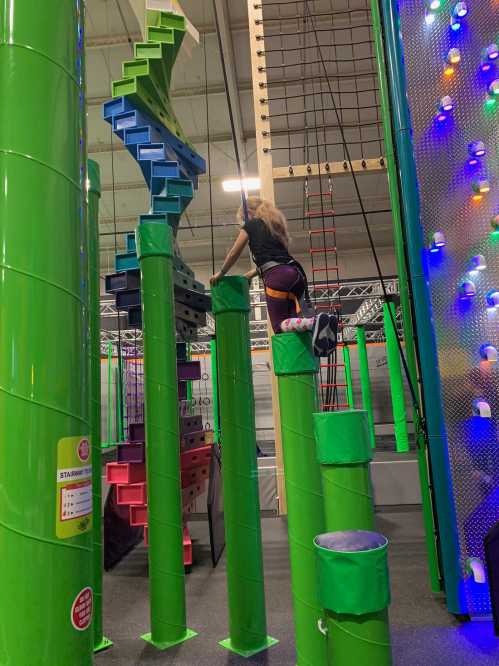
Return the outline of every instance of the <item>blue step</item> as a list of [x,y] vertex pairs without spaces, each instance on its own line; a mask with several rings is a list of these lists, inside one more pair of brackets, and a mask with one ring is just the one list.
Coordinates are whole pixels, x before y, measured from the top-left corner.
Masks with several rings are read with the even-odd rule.
[[115,268],[116,272],[121,272],[129,270],[135,270],[139,268],[139,264],[136,252],[127,252],[129,253],[117,254],[115,257]]
[[116,115],[129,111],[137,110],[135,108],[126,97],[119,97],[108,101],[104,103],[103,108],[103,117],[107,122],[112,123],[112,118]]
[[180,197],[176,197],[159,195],[152,195],[152,211],[154,214],[159,213],[170,213],[181,214],[185,208]]
[[138,144],[138,161],[152,161],[163,160],[167,159],[167,151],[165,143],[156,143]]
[[149,125],[138,126],[125,129],[124,138],[125,145],[128,146],[138,144],[147,144],[160,142],[161,138],[159,133]]
[[126,243],[127,253],[136,253],[136,244],[135,233],[128,233],[126,236]]

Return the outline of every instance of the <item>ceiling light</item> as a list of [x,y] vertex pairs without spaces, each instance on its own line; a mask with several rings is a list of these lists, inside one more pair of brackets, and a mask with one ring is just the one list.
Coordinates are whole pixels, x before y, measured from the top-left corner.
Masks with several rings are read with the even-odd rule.
[[245,192],[259,190],[261,187],[261,182],[260,178],[254,177],[249,177],[241,180],[237,179],[228,179],[223,181],[222,184],[223,190],[226,192],[240,192],[243,188]]

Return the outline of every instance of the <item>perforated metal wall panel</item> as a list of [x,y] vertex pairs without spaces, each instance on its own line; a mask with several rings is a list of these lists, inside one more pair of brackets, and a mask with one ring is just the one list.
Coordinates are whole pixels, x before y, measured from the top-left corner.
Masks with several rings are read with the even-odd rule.
[[[430,284],[442,387],[463,571],[469,558],[484,560],[483,539],[490,527],[499,520],[499,365],[481,360],[480,349],[485,342],[499,348],[499,308],[487,307],[487,293],[499,289],[499,234],[491,234],[491,218],[499,213],[499,185],[498,168],[499,146],[499,102],[486,104],[488,85],[499,76],[499,59],[491,61],[489,72],[481,72],[482,49],[499,39],[499,6],[497,0],[481,0],[467,3],[469,11],[459,30],[453,31],[449,22],[456,2],[444,0],[432,24],[425,20],[425,2],[421,0],[400,0],[399,6],[421,203],[422,222],[428,243],[435,232],[443,232],[446,246],[430,253]],[[469,612],[473,617],[490,613],[489,585],[477,583],[468,575],[465,585]],[[468,164],[468,144],[478,140],[484,141],[487,152],[474,167]],[[479,398],[491,405],[492,419],[473,416],[473,402]],[[472,182],[481,178],[489,179],[491,190],[475,202]],[[447,54],[451,48],[459,49],[461,61],[455,64],[453,75],[445,75]],[[439,101],[448,94],[453,106],[446,119],[438,119]],[[466,299],[460,299],[459,288],[465,279],[474,283],[476,294]],[[479,253],[485,258],[486,269],[470,273],[470,260]]]

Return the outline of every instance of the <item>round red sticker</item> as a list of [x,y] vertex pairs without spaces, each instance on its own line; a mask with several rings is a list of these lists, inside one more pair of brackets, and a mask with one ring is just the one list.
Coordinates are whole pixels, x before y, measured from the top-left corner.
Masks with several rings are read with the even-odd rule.
[[79,457],[82,462],[86,462],[89,458],[90,452],[90,447],[88,439],[82,439],[79,444],[78,447],[77,452]]
[[93,593],[91,587],[86,587],[79,593],[73,603],[71,610],[71,621],[74,628],[78,631],[85,631],[90,625],[92,620],[93,602]]

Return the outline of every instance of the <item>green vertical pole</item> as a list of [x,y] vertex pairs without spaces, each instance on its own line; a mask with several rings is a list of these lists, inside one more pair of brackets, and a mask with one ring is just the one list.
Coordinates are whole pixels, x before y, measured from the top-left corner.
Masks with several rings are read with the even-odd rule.
[[365,410],[350,410],[313,414],[318,463],[320,463],[324,501],[325,521],[326,532],[330,532],[356,529],[361,530],[373,530],[375,525],[374,520],[374,507],[369,469],[369,464],[372,458],[372,450],[370,445],[368,416]]
[[212,297],[217,336],[218,381],[219,385],[222,464],[224,489],[224,508],[227,556],[227,577],[230,637],[221,642],[222,646],[244,657],[249,657],[275,644],[276,640],[267,635],[257,462],[256,453],[255,410],[249,332],[249,317],[250,305],[248,279],[238,276],[224,277],[213,289]]
[[113,442],[113,410],[112,399],[113,395],[112,384],[112,343],[108,342],[108,352],[107,359],[108,363],[107,384],[107,442],[106,446],[111,446]]
[[394,304],[385,302],[383,307],[384,311],[384,326],[386,341],[386,347],[390,384],[394,422],[394,427],[397,452],[401,453],[409,451],[409,439],[408,434],[404,387],[397,336],[397,332],[393,325],[396,320],[396,313]]
[[[371,0],[371,9],[380,94],[380,100],[383,123],[384,141],[393,224],[395,250],[399,280],[400,302],[402,313],[406,360],[412,385],[417,393],[419,391],[418,374],[414,341],[415,338],[411,305],[400,196],[400,189],[395,156],[390,96],[386,68],[379,0]],[[432,591],[436,593],[442,591],[442,586],[435,534],[436,532],[428,469],[428,453],[425,438],[419,423],[419,416],[414,408],[413,419],[416,429],[418,462],[427,552],[431,585]],[[420,408],[423,403],[419,400]]]
[[399,177],[409,272],[422,383],[429,451],[431,460],[434,505],[437,513],[441,560],[448,608],[453,613],[466,613],[466,604],[463,592],[463,576],[459,541],[456,528],[456,512],[450,472],[446,427],[443,412],[437,351],[432,321],[432,309],[427,277],[428,271],[423,234],[420,222],[420,206],[412,141],[412,130],[408,102],[400,29],[400,17],[394,0],[378,0],[377,6],[382,8],[382,43],[390,86],[388,90],[393,111],[391,115],[394,140],[397,152],[397,172]]
[[217,345],[216,338],[212,338],[210,342],[211,364],[212,395],[213,413],[213,420],[214,442],[219,444],[220,438],[219,404],[218,374],[217,369]]
[[100,285],[99,240],[99,200],[101,195],[99,166],[94,160],[88,160],[88,212],[89,244],[89,288],[90,340],[90,394],[91,400],[90,409],[93,491],[93,546],[94,566],[93,573],[94,605],[93,620],[94,642],[94,653],[107,648],[112,644],[103,634],[102,588],[103,576],[103,536],[102,513],[102,460],[101,437],[101,363],[100,340]]
[[288,525],[297,666],[324,666],[328,663],[326,638],[318,628],[324,617],[317,590],[315,553],[312,540],[325,529],[323,498],[320,471],[315,452],[313,414],[318,408],[316,376],[319,368],[318,359],[313,356],[310,333],[286,333],[273,336],[272,343],[274,370],[278,380],[284,466],[288,512]]
[[376,444],[374,418],[372,400],[372,396],[369,372],[366,338],[365,330],[363,326],[357,326],[356,331],[360,378],[362,398],[363,407],[366,411],[368,416],[369,430],[369,436],[371,448],[375,448]]
[[354,409],[353,385],[351,365],[351,359],[349,346],[346,343],[343,347],[343,359],[345,370],[345,378],[346,388],[347,402],[350,408],[350,409]]
[[161,651],[176,645],[196,635],[186,625],[185,581],[183,555],[183,533],[179,444],[180,440],[179,423],[174,299],[173,290],[173,235],[170,227],[165,224],[147,222],[137,227],[137,251],[140,264],[144,346],[145,427],[146,435],[150,600],[151,632],[142,637]]
[[[340,533],[335,539],[340,542],[347,531],[363,531],[368,533],[375,529],[375,518],[369,467],[372,456],[368,416],[364,409],[314,414],[315,435],[318,460],[320,464],[324,495],[326,533]],[[341,605],[349,602],[355,596],[351,593],[358,583],[357,577],[346,576],[342,584],[340,578],[344,575],[339,568],[331,580],[332,569],[330,565],[326,566],[326,577],[321,576],[321,556],[330,557],[324,552],[318,554],[319,562],[320,592],[327,618],[329,666],[387,666],[391,663],[391,650],[387,608],[388,578],[383,583],[383,603],[378,604],[377,611],[362,609],[355,603],[354,608],[337,610]],[[358,601],[364,602],[371,591],[377,588],[381,570],[375,567],[369,572],[369,564],[366,569],[367,577],[363,589],[360,587]],[[344,584],[343,599],[331,599],[329,590],[323,590],[324,584],[328,587]],[[358,563],[362,565],[362,552]]]
[[[3,0],[0,6],[0,82],[2,93],[0,109],[0,311],[0,544],[1,556],[0,581],[0,663],[20,666],[37,663],[91,666],[93,641],[91,622],[92,584],[91,484],[89,434],[88,261],[86,203],[86,144],[84,95],[83,2],[48,0],[41,4],[18,0]],[[72,494],[60,473],[78,467],[79,485],[74,490],[85,506],[77,519],[64,519],[62,502]]]

